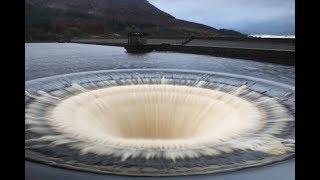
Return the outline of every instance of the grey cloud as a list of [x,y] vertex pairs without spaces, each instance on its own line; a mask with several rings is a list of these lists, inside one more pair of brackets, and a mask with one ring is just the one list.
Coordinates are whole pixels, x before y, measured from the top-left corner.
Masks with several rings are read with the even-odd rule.
[[201,23],[218,28],[225,28],[237,30],[249,34],[266,34],[287,35],[291,35],[295,33],[295,4],[294,0],[150,0],[148,1],[160,9],[169,13],[177,18]]

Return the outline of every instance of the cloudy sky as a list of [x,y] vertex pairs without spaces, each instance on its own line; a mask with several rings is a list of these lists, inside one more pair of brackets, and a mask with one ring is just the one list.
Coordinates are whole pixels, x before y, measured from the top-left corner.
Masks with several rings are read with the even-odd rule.
[[258,34],[281,35],[295,35],[295,0],[149,0],[150,3],[179,19],[187,20],[204,24],[217,28],[223,28],[236,30],[248,34]]

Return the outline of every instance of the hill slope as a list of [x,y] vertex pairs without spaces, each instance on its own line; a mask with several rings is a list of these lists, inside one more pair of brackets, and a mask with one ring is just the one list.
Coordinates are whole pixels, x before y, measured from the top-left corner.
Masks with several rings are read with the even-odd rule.
[[26,40],[47,40],[61,38],[85,37],[96,36],[104,36],[108,35],[112,36],[124,36],[130,31],[134,30],[147,32],[152,35],[169,36],[243,36],[242,34],[231,30],[220,30],[204,25],[177,19],[170,15],[160,10],[145,0],[61,0],[25,0],[25,22]]

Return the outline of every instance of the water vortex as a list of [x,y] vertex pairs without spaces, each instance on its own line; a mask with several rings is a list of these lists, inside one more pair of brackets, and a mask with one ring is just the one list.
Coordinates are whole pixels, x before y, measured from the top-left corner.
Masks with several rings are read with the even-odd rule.
[[294,88],[289,85],[250,77],[211,72],[151,69],[145,70],[129,70],[99,71],[56,76],[26,82],[26,158],[32,160],[55,166],[100,173],[145,176],[162,176],[204,174],[233,170],[266,164],[291,157],[294,153]]

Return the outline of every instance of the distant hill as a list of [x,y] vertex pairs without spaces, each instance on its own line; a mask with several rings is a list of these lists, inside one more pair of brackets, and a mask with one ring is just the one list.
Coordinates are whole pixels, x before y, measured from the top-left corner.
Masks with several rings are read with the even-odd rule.
[[25,37],[26,41],[35,40],[52,40],[64,38],[85,37],[115,37],[124,36],[131,31],[143,31],[155,36],[235,36],[239,37],[244,35],[236,31],[223,29],[221,30],[201,24],[190,22],[178,19],[160,10],[151,4],[146,0],[25,0]]

